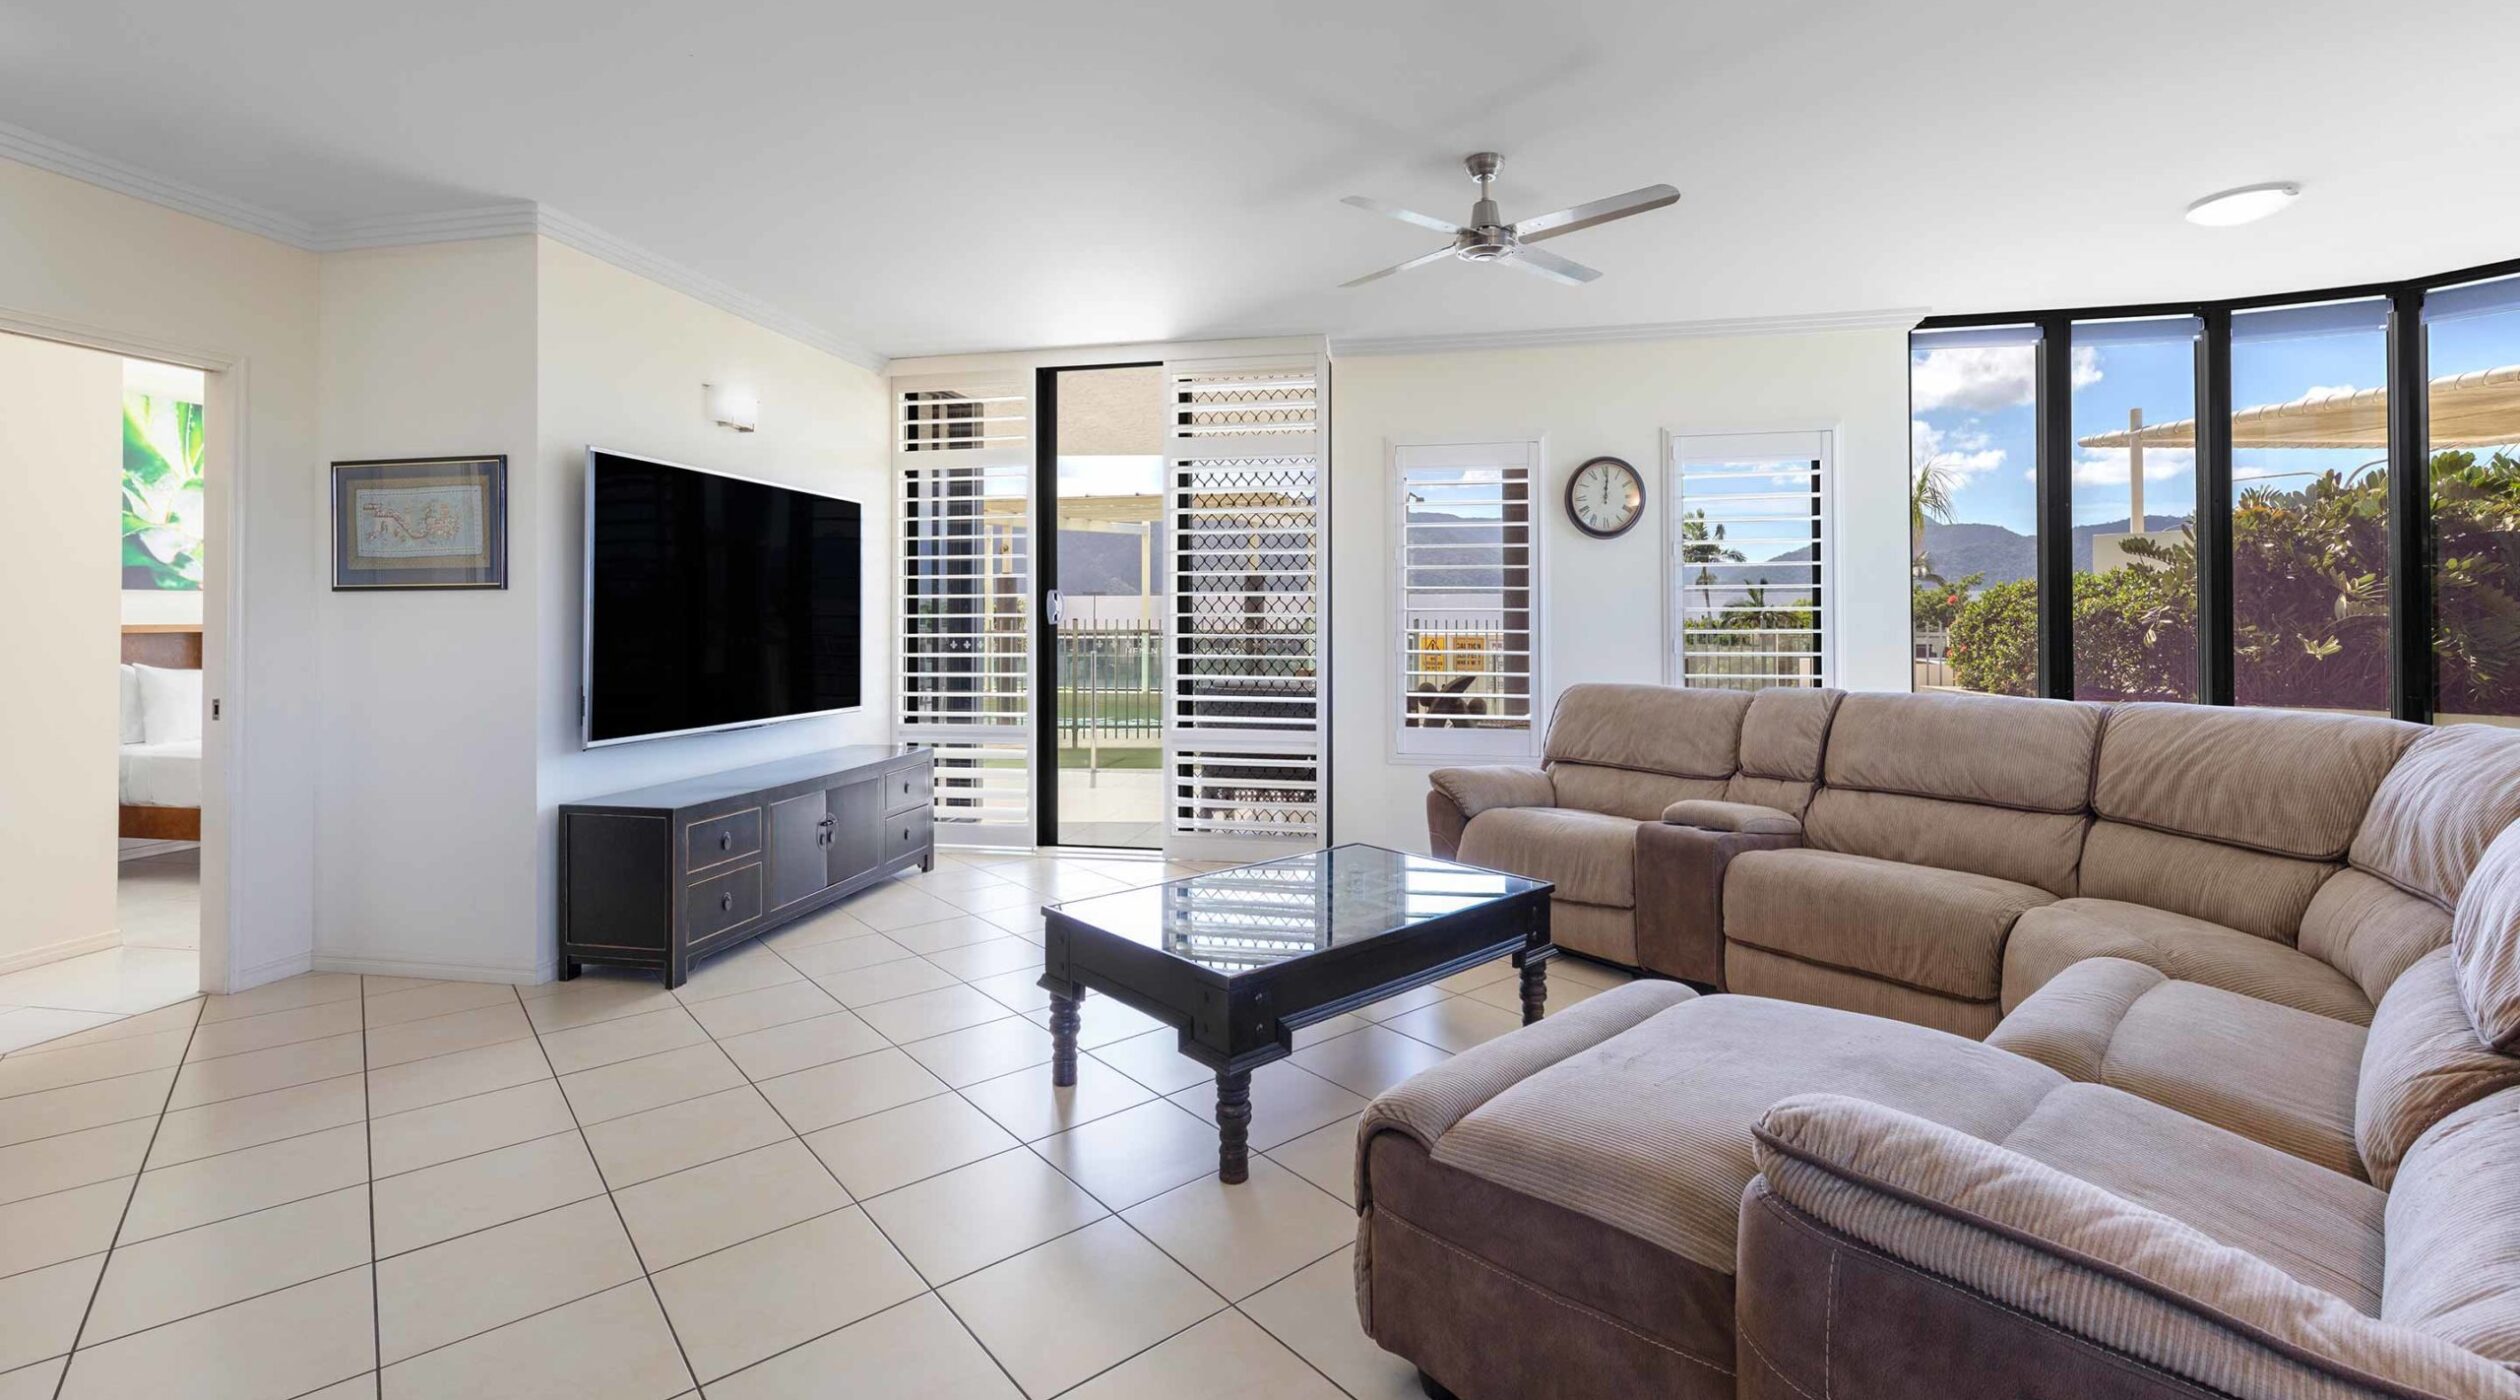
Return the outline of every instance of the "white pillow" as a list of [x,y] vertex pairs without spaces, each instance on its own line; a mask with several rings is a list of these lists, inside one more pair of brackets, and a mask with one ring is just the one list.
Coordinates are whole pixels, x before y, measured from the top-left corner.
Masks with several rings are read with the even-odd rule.
[[141,694],[144,741],[151,744],[198,739],[202,737],[203,688],[201,672],[137,665],[136,669]]
[[132,664],[124,663],[119,665],[120,694],[120,744],[127,745],[145,742],[141,695],[136,667]]

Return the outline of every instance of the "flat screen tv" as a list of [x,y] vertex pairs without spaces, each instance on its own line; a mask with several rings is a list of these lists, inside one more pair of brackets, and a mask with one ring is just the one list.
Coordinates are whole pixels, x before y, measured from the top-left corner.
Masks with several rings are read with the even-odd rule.
[[857,502],[590,448],[587,475],[583,742],[587,747],[760,724],[854,709],[862,702],[862,510]]

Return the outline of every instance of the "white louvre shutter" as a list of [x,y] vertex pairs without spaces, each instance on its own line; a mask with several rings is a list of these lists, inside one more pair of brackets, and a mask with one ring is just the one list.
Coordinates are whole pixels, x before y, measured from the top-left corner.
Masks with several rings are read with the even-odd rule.
[[1395,697],[1396,751],[1405,755],[1527,756],[1536,752],[1534,714],[1540,667],[1542,525],[1537,497],[1542,445],[1527,440],[1483,443],[1405,444],[1393,448],[1393,523],[1397,604]]
[[1235,858],[1318,845],[1325,827],[1327,797],[1321,738],[1326,666],[1321,611],[1327,509],[1322,471],[1325,394],[1318,363],[1168,363],[1167,528],[1171,537],[1173,596],[1168,616],[1165,733],[1168,853],[1191,858]]
[[1674,685],[1751,690],[1780,686],[1822,686],[1830,683],[1832,559],[1829,533],[1830,433],[1795,432],[1670,437],[1667,456],[1669,509],[1666,679]]
[[1021,383],[895,382],[901,604],[897,624],[896,737],[935,749],[937,838],[941,844],[1024,845],[1031,841],[1031,419],[1029,395]]

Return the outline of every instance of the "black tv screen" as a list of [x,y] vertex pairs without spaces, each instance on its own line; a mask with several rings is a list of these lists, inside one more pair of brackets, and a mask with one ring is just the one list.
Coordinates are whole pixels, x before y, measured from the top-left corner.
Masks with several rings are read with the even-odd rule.
[[857,502],[596,450],[589,450],[584,742],[587,746],[760,723],[853,708],[861,704],[862,511]]

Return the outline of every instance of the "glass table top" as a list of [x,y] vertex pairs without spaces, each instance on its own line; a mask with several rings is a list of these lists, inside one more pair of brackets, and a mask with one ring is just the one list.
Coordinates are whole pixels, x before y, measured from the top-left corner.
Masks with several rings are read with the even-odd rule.
[[1167,884],[1049,905],[1068,918],[1231,977],[1266,969],[1306,955],[1396,933],[1497,900],[1545,888],[1544,882],[1428,857],[1355,844],[1209,873]]

